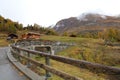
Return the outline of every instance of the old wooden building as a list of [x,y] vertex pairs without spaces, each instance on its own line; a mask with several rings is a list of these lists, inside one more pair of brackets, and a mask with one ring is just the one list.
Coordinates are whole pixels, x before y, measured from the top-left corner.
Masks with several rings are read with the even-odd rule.
[[30,32],[22,35],[22,39],[40,39],[40,34],[38,33]]

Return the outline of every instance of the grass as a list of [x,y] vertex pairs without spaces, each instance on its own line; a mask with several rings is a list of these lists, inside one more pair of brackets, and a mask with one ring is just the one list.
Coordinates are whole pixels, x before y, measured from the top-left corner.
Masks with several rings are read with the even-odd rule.
[[[101,77],[96,74],[89,72],[88,70],[79,68],[66,64],[52,60],[51,61],[51,66],[59,70],[63,71],[72,75],[83,79],[84,80],[105,80],[105,79]],[[55,75],[54,75],[48,80],[63,80],[63,79]],[[56,65],[56,63],[57,63],[57,64]]]
[[[62,71],[63,71],[71,75],[81,78],[85,80],[105,80],[103,77],[99,76],[98,75],[93,73],[88,70],[75,67],[71,65],[59,62],[54,60],[50,60],[51,66],[56,69]],[[56,75],[51,73],[52,77],[49,78],[49,80],[65,80],[61,78]],[[45,59],[41,57],[36,56],[36,57],[33,58],[36,59],[38,61],[39,61],[44,64],[45,63]],[[41,71],[36,71],[40,74],[45,75],[45,71],[42,69],[39,70]]]
[[0,47],[4,47],[9,45],[9,41],[8,43],[5,39],[0,39]]
[[[55,36],[42,36],[41,39],[46,40],[58,41],[67,42],[73,42],[77,44],[76,46],[73,46],[66,49],[62,51],[57,53],[56,55],[58,55],[62,56],[69,57],[77,59],[84,60],[88,61],[102,64],[110,66],[119,67],[120,67],[120,47],[118,48],[114,48],[114,46],[110,47],[112,46],[105,46],[104,44],[104,40],[100,39],[85,38],[75,37],[77,38],[71,37]],[[64,64],[64,65],[61,63],[59,63],[55,61],[51,61],[52,65],[53,67],[54,65],[54,67],[67,72],[71,74],[75,74],[74,75],[82,78],[86,80],[106,80],[103,77],[103,76],[106,77],[103,74],[101,77],[86,70],[80,69],[80,68],[78,69],[74,68],[69,65]],[[55,77],[57,76],[55,76],[50,79],[51,80],[60,80],[62,79]],[[75,69],[76,69],[77,72],[75,72]],[[85,77],[86,76],[88,77]]]
[[6,39],[7,38],[7,34],[3,33],[0,32],[0,47],[4,47],[9,45],[9,41],[8,43]]
[[46,40],[58,41],[69,42],[80,42],[91,41],[95,41],[97,39],[87,38],[81,38],[77,37],[76,38],[74,37],[59,36],[47,36],[45,35],[41,37],[41,39]]
[[75,37],[77,38],[71,37],[55,36],[42,36],[41,39],[46,40],[62,41],[65,42],[73,42],[77,44],[78,45],[74,46],[67,48],[67,49],[57,53],[57,55],[59,55],[73,58],[85,60],[92,62],[94,62],[107,65],[112,66],[120,66],[120,47],[116,48],[114,46],[110,47],[112,46],[105,46],[104,44],[104,40],[100,39],[85,38]]

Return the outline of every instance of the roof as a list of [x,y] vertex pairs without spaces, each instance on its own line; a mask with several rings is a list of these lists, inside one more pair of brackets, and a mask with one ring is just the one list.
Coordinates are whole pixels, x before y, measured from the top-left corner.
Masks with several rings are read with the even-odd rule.
[[39,33],[29,32],[26,34],[30,34],[39,35],[40,37],[40,34]]

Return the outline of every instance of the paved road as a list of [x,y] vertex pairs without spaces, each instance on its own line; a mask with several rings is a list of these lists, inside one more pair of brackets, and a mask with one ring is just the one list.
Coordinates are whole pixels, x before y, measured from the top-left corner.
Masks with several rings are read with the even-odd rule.
[[8,47],[3,47],[5,48],[0,48],[0,80],[28,80],[24,75],[20,75],[22,74],[14,68],[12,64],[11,64],[7,58],[7,56],[6,52],[8,49]]

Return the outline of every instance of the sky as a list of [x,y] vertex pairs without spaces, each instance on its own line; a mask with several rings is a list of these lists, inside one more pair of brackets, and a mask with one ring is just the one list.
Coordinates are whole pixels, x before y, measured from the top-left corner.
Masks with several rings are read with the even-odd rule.
[[0,15],[6,18],[8,18],[14,21],[21,23],[25,26],[29,25],[27,24],[32,24],[36,23],[42,26],[47,27],[51,25],[55,25],[58,21],[62,19],[71,17],[75,17],[79,16],[84,13],[98,13],[108,15],[119,15],[120,13],[120,0],[0,0]]

